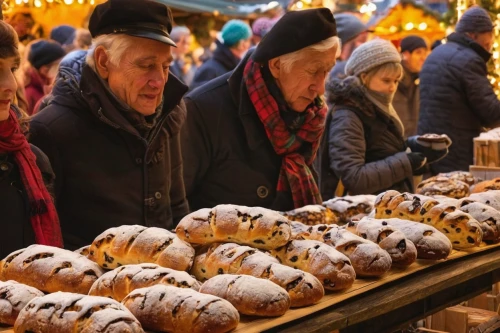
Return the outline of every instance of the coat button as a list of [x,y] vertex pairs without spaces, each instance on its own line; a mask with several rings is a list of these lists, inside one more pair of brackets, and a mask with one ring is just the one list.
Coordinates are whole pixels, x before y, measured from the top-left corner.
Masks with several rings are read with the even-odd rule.
[[159,200],[160,199],[162,198],[162,194],[160,192],[156,192],[155,194],[155,198]]
[[9,165],[7,163],[4,163],[0,164],[0,170],[4,171],[8,171],[9,169]]
[[262,199],[266,198],[269,194],[269,191],[267,187],[263,186],[259,186],[257,189],[257,193],[258,197]]
[[139,164],[137,165],[142,164],[142,158],[136,158],[135,162],[136,160],[136,164]]

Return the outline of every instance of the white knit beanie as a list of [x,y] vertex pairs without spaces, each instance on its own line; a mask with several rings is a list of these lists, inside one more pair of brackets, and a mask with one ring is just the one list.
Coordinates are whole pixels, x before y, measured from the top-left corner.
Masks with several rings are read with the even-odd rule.
[[390,42],[382,39],[375,39],[361,45],[354,50],[347,62],[345,69],[345,74],[350,75],[358,76],[362,73],[365,73],[376,67],[386,63],[392,62],[399,63],[401,62],[401,56],[394,45]]

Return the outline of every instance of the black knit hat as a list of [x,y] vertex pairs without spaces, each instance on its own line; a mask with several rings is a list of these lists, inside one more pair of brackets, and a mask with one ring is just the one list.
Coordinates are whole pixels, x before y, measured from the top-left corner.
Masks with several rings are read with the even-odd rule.
[[264,63],[279,56],[297,51],[304,48],[318,43],[333,36],[337,36],[336,23],[331,11],[326,8],[319,8],[300,11],[292,11],[285,14],[272,28],[264,37],[257,47],[252,56],[253,60],[260,63]]
[[473,6],[463,13],[456,26],[455,31],[459,33],[467,33],[465,32],[474,33],[479,33],[492,31],[494,27],[490,16],[486,10],[478,6]]
[[341,40],[343,45],[352,40],[364,32],[368,32],[369,30],[368,28],[359,18],[352,14],[345,13],[335,14],[334,16],[337,26],[338,35]]
[[412,35],[406,37],[402,39],[400,44],[401,52],[409,51],[410,53],[419,48],[428,48],[427,44],[424,39],[418,36]]
[[106,34],[126,34],[132,36],[151,39],[173,46],[176,46],[169,35],[172,29],[173,18],[170,10],[165,4],[150,0],[109,0],[104,3],[96,6],[90,18],[89,25],[89,30],[93,38]]
[[28,60],[32,66],[39,70],[42,66],[47,65],[55,61],[64,57],[66,53],[59,43],[54,41],[42,40],[32,44],[30,48],[28,56]]

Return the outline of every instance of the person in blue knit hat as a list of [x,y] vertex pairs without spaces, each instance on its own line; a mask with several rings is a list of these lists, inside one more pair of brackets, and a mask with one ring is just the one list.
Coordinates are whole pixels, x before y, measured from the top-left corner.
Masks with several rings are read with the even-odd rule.
[[222,41],[216,40],[217,47],[212,58],[205,62],[197,71],[190,88],[193,89],[202,85],[207,82],[228,72],[235,68],[251,46],[252,31],[250,26],[243,21],[234,19],[227,22],[222,28],[220,36]]
[[67,53],[74,49],[73,43],[76,35],[76,30],[74,27],[67,25],[60,25],[53,28],[50,33],[50,39],[54,40],[60,44]]
[[491,56],[494,34],[494,25],[488,12],[479,6],[475,6],[468,9],[459,20],[453,33],[447,36],[447,42],[433,50],[426,60],[420,74],[420,114],[418,126],[418,133],[443,133],[448,135],[453,142],[447,157],[431,166],[431,170],[433,174],[458,170],[468,171],[473,162],[473,138],[478,136],[484,127],[492,128],[500,125],[500,102],[492,87],[488,76],[487,63]]

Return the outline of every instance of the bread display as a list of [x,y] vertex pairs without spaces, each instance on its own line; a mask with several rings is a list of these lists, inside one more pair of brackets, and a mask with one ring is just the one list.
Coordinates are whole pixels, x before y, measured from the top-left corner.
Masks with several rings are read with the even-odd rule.
[[349,260],[346,256],[335,249],[319,241],[311,240],[294,240],[282,247],[271,251],[271,254],[277,258],[283,264],[310,273],[316,277],[323,285],[324,289],[335,290],[340,290],[348,288],[353,284],[356,274]]
[[471,173],[463,171],[452,171],[454,172],[444,173],[440,173],[436,176],[445,177],[454,180],[460,181],[465,183],[471,186],[479,182],[481,179],[474,176]]
[[74,252],[84,256],[87,257],[88,257],[90,249],[90,245],[88,245],[83,247],[82,247],[74,251]]
[[224,299],[228,301],[242,314],[269,317],[281,316],[290,308],[290,298],[286,290],[270,281],[247,275],[238,275],[224,274],[215,276],[205,282],[201,287],[200,292],[216,296]]
[[332,225],[325,224],[321,224],[310,226],[304,224],[300,222],[292,221],[291,224],[292,231],[292,235],[291,240],[315,240],[322,241],[323,234],[330,229]]
[[450,197],[459,199],[465,197],[469,195],[469,185],[461,181],[452,179],[447,177],[439,176],[434,176],[423,181],[417,186],[416,193],[430,196],[435,195],[442,195]]
[[431,226],[422,223],[394,218],[386,219],[374,219],[365,218],[360,221],[374,221],[379,224],[385,226],[385,225],[393,227],[402,232],[416,246],[418,259],[430,259],[435,260],[446,259],[451,252],[452,248],[452,245],[449,239],[435,228]]
[[109,229],[100,234],[91,245],[88,258],[96,262],[102,267],[108,269],[113,269],[123,265],[146,263],[154,263],[164,267],[182,271],[186,271],[190,269],[194,258],[195,252],[191,245],[181,240],[173,233],[167,230],[159,228],[152,228],[136,225],[125,225],[118,227]]
[[391,258],[387,252],[380,248],[380,246],[337,226],[334,226],[323,235],[323,241],[347,256],[350,260],[352,264],[357,276],[380,276],[384,274],[390,269],[392,262]]
[[102,275],[93,285],[89,292],[89,295],[109,297],[114,299],[120,301],[133,290],[151,286],[157,284],[161,284],[170,285],[181,288],[190,288],[194,290],[199,290],[201,284],[185,271],[178,271],[152,264],[139,264],[137,265],[127,265],[119,267]]
[[294,240],[299,239],[297,240],[309,239],[310,234],[308,230],[311,227],[301,222],[295,221],[291,221],[290,226],[291,224],[291,240]]
[[0,262],[0,280],[4,281],[13,280],[33,287],[47,293],[62,291],[87,294],[93,284],[103,273],[102,269],[95,263],[85,257],[74,252],[54,247],[39,245],[31,245],[30,247],[13,252]]
[[283,216],[277,212],[268,209],[257,207],[249,207],[233,205],[219,205],[211,209],[201,209],[186,216],[182,219],[176,229],[176,233],[181,239],[194,244],[209,244],[219,242],[232,242],[257,248],[269,250],[285,245],[289,240],[291,236],[290,222]]
[[498,242],[500,239],[500,212],[493,208],[485,204],[478,202],[474,202],[466,201],[459,207],[461,211],[469,214],[480,223],[481,228],[483,232],[483,241]]
[[247,246],[243,246],[233,243],[228,243],[224,244],[214,244],[210,246],[207,252],[197,256],[191,272],[199,281],[204,281],[220,274],[239,274],[250,275],[259,278],[267,279],[280,286],[288,292],[291,300],[291,307],[298,307],[310,305],[319,301],[324,296],[324,288],[319,280],[309,273],[280,264],[277,259],[269,255]]
[[358,195],[354,196],[337,197],[322,203],[322,204],[338,218],[338,222],[344,224],[348,222],[353,218],[360,218],[369,214],[373,210],[376,196],[372,195]]
[[474,193],[472,193],[468,198],[468,199],[486,204],[499,211],[500,211],[500,190],[490,190],[486,192]]
[[383,192],[378,195],[375,200],[374,206],[375,214],[375,218],[386,218],[392,216],[393,210],[397,208],[399,204],[405,201],[413,200],[414,195],[407,193],[401,193],[397,191],[393,190],[388,190],[390,191]]
[[33,287],[13,281],[8,281],[4,282],[0,281],[0,324],[9,325],[14,325],[15,322],[21,310],[34,298],[44,296],[44,293]]
[[59,292],[32,299],[28,304],[20,313],[15,323],[14,332],[19,333],[35,332],[42,333],[85,333],[89,332],[102,333],[144,333],[140,323],[124,306],[116,301],[109,298],[62,292]]
[[491,190],[500,190],[500,178],[495,178],[495,179],[483,181],[475,185],[472,190],[471,193],[476,193],[485,192]]
[[240,318],[238,312],[231,303],[221,298],[211,295],[200,293],[191,289],[174,287],[165,285],[156,285],[151,287],[138,289],[130,293],[122,302],[141,323],[145,329],[161,332],[184,333],[204,333],[208,332],[213,333],[221,333],[230,331],[237,327]]
[[308,205],[303,207],[286,212],[284,212],[281,214],[291,221],[298,221],[303,223],[307,225],[326,224],[336,224],[338,221],[337,217],[329,210],[321,205]]
[[347,230],[352,232],[363,238],[378,244],[381,248],[389,253],[393,265],[404,266],[410,265],[417,259],[417,250],[415,246],[402,232],[391,226],[381,223],[377,220],[371,219],[364,219],[361,221],[350,221]]

